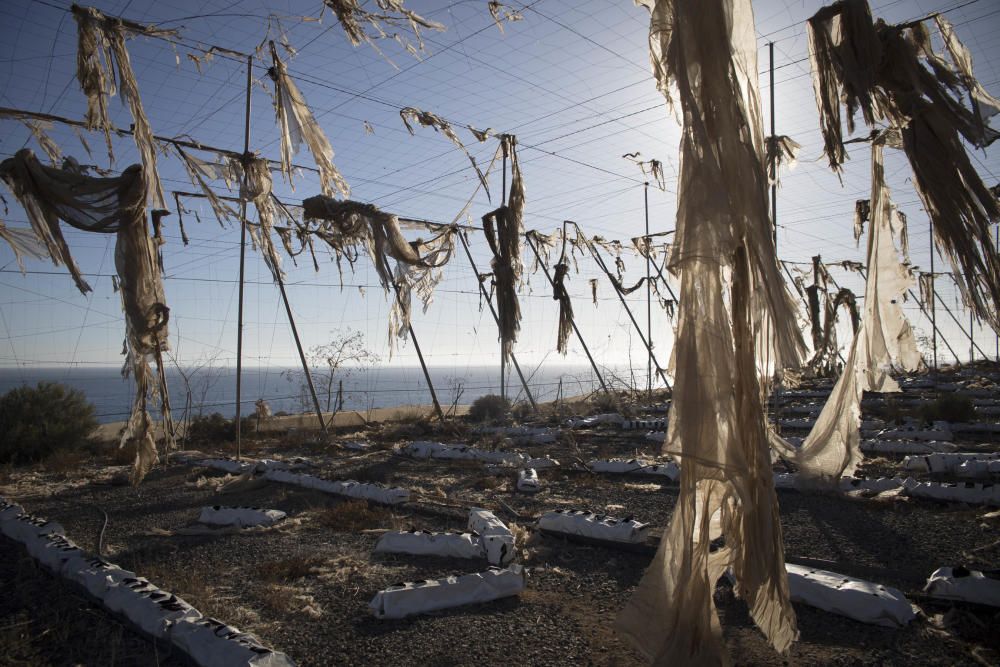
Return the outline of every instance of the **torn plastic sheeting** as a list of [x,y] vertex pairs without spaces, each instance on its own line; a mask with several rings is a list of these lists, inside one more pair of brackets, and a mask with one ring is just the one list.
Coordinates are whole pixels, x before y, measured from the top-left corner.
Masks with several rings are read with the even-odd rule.
[[540,481],[537,472],[533,469],[530,468],[519,471],[518,478],[516,485],[518,491],[533,493],[540,491],[541,489]]
[[655,442],[660,444],[664,443],[666,436],[666,431],[649,431],[644,435],[644,439],[651,442]]
[[7,522],[15,519],[24,513],[23,509],[20,505],[8,501],[0,496],[0,524]]
[[343,481],[332,481],[305,474],[299,474],[286,471],[272,470],[264,474],[264,479],[275,482],[291,484],[332,494],[367,500],[381,504],[394,505],[407,502],[410,494],[408,490],[398,487],[387,487],[376,484],[359,482],[351,480]]
[[[898,477],[870,479],[851,477],[847,476],[840,479],[837,487],[841,492],[862,491],[877,494],[904,487],[904,480]],[[813,486],[807,482],[804,486],[800,484],[801,476],[797,473],[775,473],[773,478],[775,489],[811,490]]]
[[353,451],[364,451],[370,448],[371,444],[366,442],[354,441],[346,442],[341,445],[346,449]]
[[937,452],[926,455],[915,455],[907,456],[903,462],[903,469],[923,472],[936,473],[945,473],[956,472],[960,466],[968,462],[980,461],[985,463],[1000,462],[1000,454],[994,453],[979,453],[969,452],[965,453],[949,452]]
[[172,624],[183,619],[196,622],[202,615],[182,599],[157,587],[142,577],[126,579],[109,589],[103,599],[105,604],[112,612],[121,614],[142,631],[158,639],[167,639]]
[[431,458],[449,460],[476,460],[491,463],[516,465],[524,462],[527,458],[524,454],[513,452],[489,451],[462,445],[449,445],[441,443],[428,441],[415,441],[402,448],[407,455],[417,458]]
[[915,614],[908,600],[899,590],[832,572],[790,564],[786,564],[791,600],[862,622],[894,628],[903,627],[915,618]]
[[375,547],[375,553],[398,553],[425,556],[435,556],[472,559],[484,558],[486,554],[483,544],[479,536],[472,532],[460,533],[438,533],[413,529],[409,531],[389,532],[382,535]]
[[861,445],[860,450],[865,453],[898,454],[916,455],[946,452],[953,452],[958,449],[958,445],[949,442],[923,441],[893,440],[886,441],[878,440],[866,440]]
[[196,620],[182,619],[173,624],[170,631],[170,641],[200,667],[294,667],[295,663],[285,654],[273,651],[263,646],[256,637],[209,617],[203,617]]
[[637,544],[645,542],[647,536],[649,525],[637,521],[631,517],[620,519],[587,511],[570,509],[546,512],[538,519],[538,527],[543,530],[564,535],[574,535],[604,541]]
[[568,428],[587,428],[604,424],[617,424],[621,425],[626,419],[620,414],[616,413],[606,413],[582,418],[568,419],[565,423]]
[[1000,580],[995,576],[988,576],[981,571],[971,570],[964,567],[953,568],[949,567],[941,567],[933,572],[927,581],[924,590],[930,597],[968,602],[996,607],[1000,607]]
[[396,584],[378,592],[368,605],[377,619],[400,619],[412,615],[467,605],[487,602],[520,594],[526,587],[524,569],[517,564],[506,569],[492,568],[485,572],[426,581]]
[[198,521],[205,524],[227,526],[249,527],[256,526],[270,526],[286,518],[286,513],[280,510],[268,509],[263,509],[255,507],[237,507],[211,506],[202,508]]
[[906,494],[913,497],[941,501],[1000,506],[1000,484],[985,484],[968,482],[955,484],[932,482],[925,482],[921,483],[908,477],[903,484]]
[[480,508],[471,508],[469,516],[468,529],[479,535],[488,561],[491,565],[506,565],[512,561],[516,555],[516,547],[514,535],[505,524],[496,517],[491,511]]
[[29,554],[48,570],[57,575],[61,575],[67,565],[70,569],[83,567],[87,560],[87,554],[78,546],[60,533],[53,533],[46,535],[41,535],[34,539],[30,540],[24,544]]

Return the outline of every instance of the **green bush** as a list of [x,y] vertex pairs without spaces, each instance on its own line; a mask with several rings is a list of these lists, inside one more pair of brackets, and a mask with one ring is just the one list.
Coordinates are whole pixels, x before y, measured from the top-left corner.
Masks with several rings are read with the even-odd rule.
[[471,404],[468,414],[470,419],[478,422],[501,418],[507,414],[510,409],[510,402],[505,398],[498,395],[494,395],[490,394],[479,397]]
[[919,412],[921,419],[929,424],[935,421],[964,422],[975,421],[976,416],[974,404],[970,398],[961,394],[946,394],[941,396],[935,401],[921,405]]
[[0,398],[0,464],[9,463],[17,465],[41,461],[57,451],[77,447],[84,444],[97,425],[94,407],[80,391],[57,383],[40,382],[36,387],[23,386],[9,391]]
[[[221,413],[214,413],[210,415],[200,415],[192,418],[187,428],[187,441],[194,443],[214,444],[234,441],[236,437],[235,424],[234,420],[225,418]],[[241,418],[241,436],[246,437],[254,433],[257,420],[256,416],[252,415]]]

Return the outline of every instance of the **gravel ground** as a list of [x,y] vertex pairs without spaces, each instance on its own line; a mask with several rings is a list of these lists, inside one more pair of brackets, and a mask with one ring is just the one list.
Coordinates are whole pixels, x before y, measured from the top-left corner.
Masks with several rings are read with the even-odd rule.
[[[91,461],[69,474],[27,469],[10,474],[0,493],[21,502],[30,512],[60,521],[78,544],[96,552],[106,511],[109,520],[101,543],[106,557],[188,600],[198,609],[258,635],[266,644],[291,655],[299,665],[399,664],[464,665],[499,659],[510,664],[636,665],[639,657],[617,640],[613,620],[639,581],[651,555],[572,543],[523,531],[520,561],[529,569],[528,589],[521,597],[398,621],[376,621],[366,607],[376,591],[390,584],[482,570],[483,562],[380,555],[371,553],[381,530],[414,527],[432,530],[464,530],[468,505],[493,507],[504,520],[526,530],[542,511],[563,507],[587,508],[651,522],[657,535],[669,519],[679,489],[657,478],[595,475],[566,469],[540,471],[544,491],[533,496],[515,493],[512,473],[492,474],[476,463],[408,460],[384,450],[363,455],[322,453],[305,443],[291,452],[287,440],[260,442],[253,456],[307,454],[320,464],[316,476],[388,482],[416,491],[416,502],[392,509],[348,505],[337,498],[291,486],[261,483],[237,492],[220,493],[221,484],[234,479],[177,463],[159,468],[138,489],[113,483],[117,470]],[[939,566],[963,564],[988,570],[1000,567],[999,522],[983,518],[987,510],[904,499],[862,499],[779,492],[787,560],[803,562],[900,588],[923,610],[917,620],[901,631],[866,625],[796,604],[801,637],[788,656],[776,656],[750,621],[745,605],[722,583],[715,593],[730,653],[739,665],[943,665],[1000,663],[1000,614],[993,610],[931,602],[919,594],[926,577]],[[141,640],[37,568],[18,545],[0,537],[0,643],[12,648],[0,653],[0,664],[170,665],[176,657]],[[654,447],[639,434],[607,426],[578,432],[554,445],[519,448],[535,455],[549,454],[565,465],[598,457],[648,455]],[[256,505],[287,511],[290,520],[273,529],[230,535],[192,536],[153,534],[193,524],[202,505]],[[900,457],[867,461],[868,472],[899,470]]]

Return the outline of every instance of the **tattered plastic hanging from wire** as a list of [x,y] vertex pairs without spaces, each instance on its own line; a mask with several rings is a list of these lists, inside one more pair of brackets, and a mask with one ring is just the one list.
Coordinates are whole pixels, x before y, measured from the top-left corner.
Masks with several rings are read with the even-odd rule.
[[332,197],[338,192],[345,197],[349,197],[350,189],[347,183],[333,163],[334,151],[324,132],[315,119],[302,94],[288,73],[285,65],[279,57],[275,45],[271,41],[270,46],[273,64],[268,72],[274,84],[274,107],[281,138],[281,169],[287,181],[292,185],[293,156],[297,154],[302,143],[306,144],[312,154],[318,169],[322,194]]
[[[392,38],[412,55],[417,56],[424,48],[421,30],[443,31],[447,28],[441,24],[427,19],[406,8],[402,0],[375,0],[375,4],[381,12],[370,11],[362,7],[362,0],[323,0],[325,6],[331,9],[353,45],[357,46],[363,43],[370,44],[380,55],[385,56],[375,43],[378,39]],[[417,40],[416,47],[397,30],[407,27]]]
[[491,0],[488,4],[488,10],[501,34],[504,34],[504,22],[515,22],[523,20],[523,14],[503,4],[497,0]]
[[[318,224],[307,231],[324,241],[339,257],[347,257],[351,262],[356,246],[364,247],[374,266],[383,290],[400,290],[390,314],[390,344],[397,337],[405,338],[409,329],[410,317],[410,293],[416,291],[426,309],[442,276],[440,269],[452,257],[456,227],[449,226],[426,242],[410,243],[402,236],[398,216],[382,211],[371,204],[316,195],[303,201],[303,216],[305,225]],[[390,265],[389,258],[396,260],[396,270]]]
[[155,140],[139,94],[138,86],[124,40],[135,35],[165,37],[175,36],[178,32],[134,23],[120,18],[107,16],[95,8],[72,5],[72,12],[78,26],[77,78],[88,100],[86,119],[88,129],[99,129],[104,132],[110,161],[114,160],[111,138],[113,127],[109,116],[108,99],[119,92],[124,102],[129,105],[134,123],[133,134],[146,175],[149,190],[147,198],[153,208],[162,209],[166,207],[163,189],[157,172]]
[[[158,461],[153,423],[147,408],[148,398],[159,398],[164,438],[168,449],[174,446],[174,433],[162,355],[167,348],[169,310],[166,306],[160,266],[155,245],[148,232],[145,211],[148,188],[142,167],[134,164],[115,178],[91,177],[70,157],[61,168],[43,166],[29,149],[24,149],[0,164],[0,177],[24,209],[36,240],[32,248],[43,246],[56,264],[65,263],[81,292],[90,291],[72,257],[60,229],[60,220],[81,231],[116,234],[115,263],[126,326],[124,376],[132,375],[136,383],[136,392],[130,416],[120,442],[122,448],[130,441],[136,442],[137,452],[132,474],[132,483],[138,483]],[[156,361],[156,376],[149,364]],[[23,243],[15,252],[25,252]]]
[[774,185],[780,185],[780,175],[782,167],[786,167],[790,170],[795,168],[798,151],[802,146],[784,134],[766,137],[766,156],[769,182]]
[[516,136],[508,134],[500,135],[501,149],[505,158],[509,159],[511,166],[511,185],[507,202],[482,217],[484,233],[493,255],[491,266],[496,289],[502,357],[503,364],[509,359],[520,330],[521,313],[517,293],[518,287],[523,283],[523,265],[521,260],[523,227],[523,212],[525,199],[523,178],[516,150]]
[[[412,123],[417,123],[425,127],[431,127],[442,133],[459,149],[467,156],[489,199],[489,190],[486,178],[478,166],[476,161],[449,123],[439,116],[431,112],[421,110],[414,107],[406,107],[400,110],[400,116],[411,136],[415,134]],[[479,143],[485,142],[491,130],[482,131],[467,127]]]
[[679,103],[683,120],[677,211],[677,229],[669,266],[681,283],[673,362],[675,379],[666,451],[682,459],[679,498],[655,558],[619,619],[619,629],[645,657],[656,664],[724,664],[728,662],[713,598],[717,580],[730,570],[738,597],[746,601],[752,618],[775,649],[785,653],[798,634],[788,591],[779,518],[770,460],[763,380],[778,368],[797,367],[804,351],[790,294],[785,289],[776,256],[767,202],[767,179],[759,102],[755,31],[750,0],[641,0],[651,10],[650,55],[657,86],[671,105]]
[[622,157],[639,166],[643,175],[653,179],[659,190],[666,191],[666,186],[662,163],[658,160],[654,159],[646,160],[640,160],[641,153],[637,151],[630,153],[625,153]]
[[[833,169],[839,173],[847,157],[841,130],[841,103],[846,109],[848,132],[854,132],[854,115],[859,110],[869,128],[882,120],[900,132],[900,142],[914,173],[914,185],[933,224],[935,238],[952,266],[964,301],[975,314],[1000,333],[1000,257],[993,245],[988,225],[1000,219],[1000,206],[971,163],[961,138],[980,148],[990,145],[1000,134],[987,125],[988,119],[1000,111],[1000,101],[989,95],[973,75],[971,56],[943,15],[896,25],[873,21],[867,0],[843,0],[820,10],[808,22],[811,65],[826,154]],[[943,38],[944,53],[935,52],[927,24],[932,18]],[[971,100],[971,109],[963,103],[964,94]]]

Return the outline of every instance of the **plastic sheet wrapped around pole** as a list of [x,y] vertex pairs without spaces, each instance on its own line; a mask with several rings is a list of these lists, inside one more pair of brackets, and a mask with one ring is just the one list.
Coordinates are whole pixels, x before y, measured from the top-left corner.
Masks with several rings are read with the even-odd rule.
[[[0,164],[0,179],[5,182],[26,212],[32,229],[54,259],[67,265],[82,293],[90,290],[73,261],[59,227],[59,220],[85,232],[116,233],[115,262],[126,325],[124,376],[134,376],[136,391],[130,416],[121,439],[122,446],[132,439],[137,443],[137,455],[132,475],[132,483],[138,483],[158,460],[153,423],[147,409],[148,397],[160,398],[163,430],[167,448],[173,448],[174,433],[162,356],[167,347],[169,310],[166,306],[160,266],[154,241],[149,235],[145,214],[147,184],[142,166],[133,165],[116,177],[100,178],[88,176],[72,159],[67,159],[61,169],[43,166],[30,150],[25,149]],[[157,366],[155,376],[150,361],[155,361]]]
[[[716,582],[728,568],[735,574],[737,594],[747,602],[754,621],[777,651],[786,652],[798,634],[789,596],[768,445],[761,378],[777,368],[799,365],[804,351],[793,304],[779,273],[767,204],[767,182],[757,86],[756,42],[750,0],[643,0],[652,13],[650,33],[651,60],[659,89],[670,99],[670,84],[676,84],[684,125],[682,136],[676,236],[669,265],[681,282],[674,365],[676,377],[666,451],[681,460],[680,496],[654,561],[618,621],[627,639],[649,660],[662,665],[729,663],[712,597]],[[724,536],[724,547],[712,548],[713,541]]]

